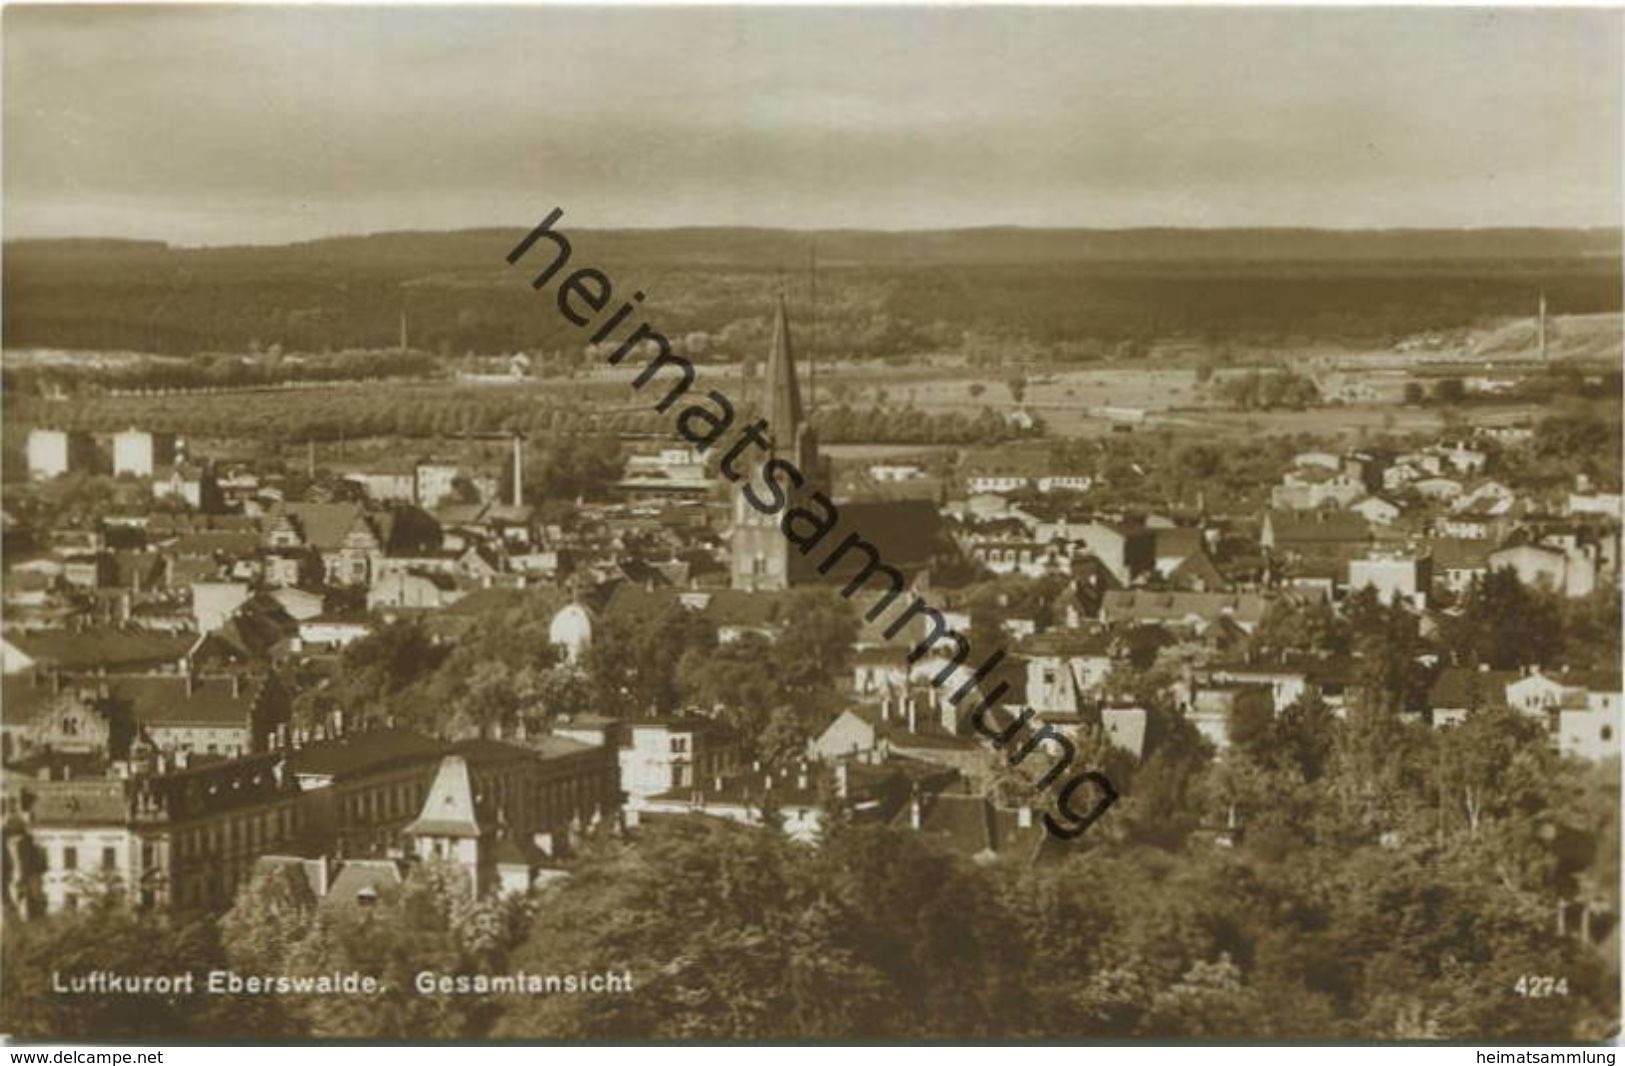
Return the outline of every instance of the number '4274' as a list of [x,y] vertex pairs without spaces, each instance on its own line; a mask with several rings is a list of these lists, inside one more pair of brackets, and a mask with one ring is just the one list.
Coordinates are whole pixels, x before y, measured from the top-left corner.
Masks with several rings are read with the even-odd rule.
[[1554,977],[1547,975],[1522,975],[1517,980],[1513,989],[1518,995],[1530,998],[1545,998],[1555,996],[1567,996],[1569,991],[1566,977]]

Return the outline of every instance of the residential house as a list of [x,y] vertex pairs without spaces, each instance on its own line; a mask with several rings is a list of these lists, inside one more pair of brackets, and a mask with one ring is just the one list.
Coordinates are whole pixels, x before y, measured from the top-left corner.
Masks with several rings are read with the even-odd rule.
[[1469,714],[1480,708],[1507,708],[1507,686],[1519,678],[1518,671],[1497,671],[1486,668],[1446,667],[1441,671],[1431,687],[1428,696],[1431,722],[1436,727],[1458,724]]
[[1522,543],[1505,547],[1489,554],[1490,569],[1511,569],[1522,583],[1531,587],[1545,588],[1571,598],[1588,596],[1597,586],[1597,570],[1594,554],[1583,547],[1563,548],[1541,543]]
[[696,781],[712,779],[733,769],[739,759],[736,739],[723,725],[709,719],[693,717],[638,718],[627,724],[625,743],[618,752],[621,790],[626,794],[628,812],[638,812],[648,797],[693,787]]
[[1097,694],[1112,666],[1111,643],[1108,635],[1102,631],[1053,629],[1027,638],[1017,645],[1015,652],[1027,662],[1026,703],[1041,715],[1078,714],[1085,700]]
[[1494,546],[1485,540],[1448,537],[1434,537],[1423,541],[1421,547],[1431,555],[1433,581],[1439,586],[1457,595],[1465,593],[1474,580],[1487,575],[1490,569],[1489,560]]
[[1362,558],[1349,560],[1347,589],[1351,595],[1368,588],[1373,589],[1381,600],[1388,603],[1403,603],[1420,610],[1425,609],[1432,581],[1432,558],[1426,554],[1415,554],[1407,550],[1397,549],[1367,555]]
[[1109,590],[1103,594],[1100,620],[1112,626],[1154,624],[1201,629],[1223,622],[1231,623],[1250,634],[1262,618],[1267,602],[1263,595],[1254,593]]
[[1366,495],[1348,506],[1348,511],[1359,515],[1372,525],[1379,526],[1391,526],[1401,518],[1404,512],[1400,506],[1387,498],[1377,495]]
[[802,843],[815,843],[824,820],[823,798],[808,767],[804,764],[792,773],[777,774],[757,768],[699,779],[689,786],[646,797],[639,805],[638,821],[674,815],[705,815],[748,825],[765,825],[771,816],[788,837]]

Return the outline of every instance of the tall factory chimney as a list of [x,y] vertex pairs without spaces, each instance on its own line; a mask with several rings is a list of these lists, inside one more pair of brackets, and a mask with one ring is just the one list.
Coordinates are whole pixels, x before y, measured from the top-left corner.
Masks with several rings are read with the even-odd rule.
[[1545,291],[1541,290],[1539,299],[1538,318],[1538,341],[1539,357],[1543,363],[1548,359],[1547,316],[1547,304]]
[[523,436],[516,430],[512,437],[512,502],[515,507],[523,507]]

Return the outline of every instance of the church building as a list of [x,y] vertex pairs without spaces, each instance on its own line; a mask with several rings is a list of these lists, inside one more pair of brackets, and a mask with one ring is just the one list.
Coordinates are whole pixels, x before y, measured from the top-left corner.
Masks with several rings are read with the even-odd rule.
[[[758,480],[761,468],[776,457],[792,462],[807,478],[801,493],[791,493],[789,507],[795,507],[798,497],[829,484],[827,461],[820,457],[816,435],[801,399],[786,307],[781,296],[775,318],[772,343],[764,374],[760,413],[768,421],[766,435],[774,445],[749,476],[761,496],[770,495]],[[764,515],[750,505],[743,491],[735,491],[731,543],[731,588],[752,591],[773,591],[820,580],[811,561],[794,549],[781,530],[779,514]]]

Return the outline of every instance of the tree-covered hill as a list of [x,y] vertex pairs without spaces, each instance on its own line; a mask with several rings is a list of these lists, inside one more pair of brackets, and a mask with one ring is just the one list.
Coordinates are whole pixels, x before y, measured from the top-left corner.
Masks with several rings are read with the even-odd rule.
[[[906,232],[729,229],[617,230],[577,228],[568,210],[558,226],[573,241],[573,264],[603,268],[621,291],[645,290],[649,319],[672,336],[699,333],[722,349],[747,347],[780,289],[804,302],[809,260],[816,247],[821,345],[836,353],[875,357],[960,345],[966,334],[1047,344],[1094,339],[1115,342],[1175,333],[1263,340],[1310,337],[1366,342],[1530,313],[1537,291],[1546,290],[1554,312],[1584,314],[1620,309],[1619,230],[1318,231],[1314,230],[1038,230],[1010,228]],[[244,352],[259,346],[306,352],[395,345],[404,312],[413,348],[454,354],[573,348],[584,339],[524,284],[531,270],[508,267],[503,258],[526,231],[518,228],[340,237],[280,246],[181,248],[154,242],[91,240],[10,242],[4,246],[4,346],[142,351],[159,353]],[[531,252],[539,267],[547,247]]]

